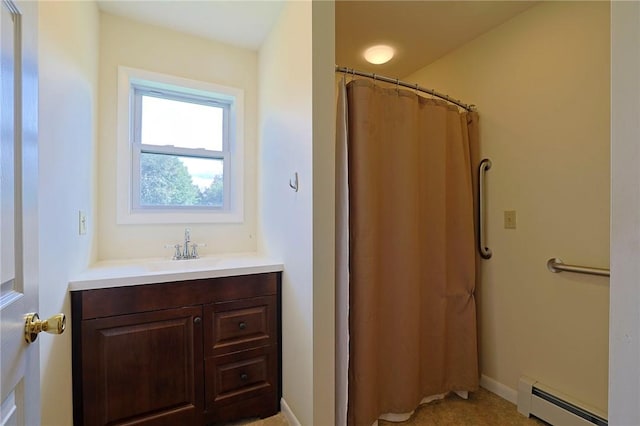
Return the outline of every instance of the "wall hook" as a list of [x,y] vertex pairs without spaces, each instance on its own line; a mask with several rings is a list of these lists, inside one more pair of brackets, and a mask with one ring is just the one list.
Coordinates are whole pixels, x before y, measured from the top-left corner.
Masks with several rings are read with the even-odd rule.
[[298,192],[299,188],[299,185],[298,174],[296,171],[294,174],[294,181],[292,182],[290,178],[289,182],[289,186],[296,192]]

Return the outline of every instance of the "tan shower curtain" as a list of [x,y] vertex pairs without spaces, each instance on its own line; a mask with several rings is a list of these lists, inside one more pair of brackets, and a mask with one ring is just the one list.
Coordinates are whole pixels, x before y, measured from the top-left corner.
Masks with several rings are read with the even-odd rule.
[[452,391],[476,390],[478,386],[476,311],[474,294],[476,277],[473,174],[476,165],[478,138],[476,113],[458,112],[457,108],[444,102],[422,97],[411,91],[380,87],[380,83],[364,80],[349,82],[347,89],[348,115],[349,243],[349,329],[348,424],[370,426],[383,413],[405,413],[413,411],[424,397]]

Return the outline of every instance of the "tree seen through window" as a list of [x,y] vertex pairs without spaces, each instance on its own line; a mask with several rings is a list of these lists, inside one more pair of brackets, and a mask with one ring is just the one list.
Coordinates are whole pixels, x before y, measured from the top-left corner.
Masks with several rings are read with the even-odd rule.
[[147,153],[141,153],[140,167],[140,197],[141,205],[148,206],[198,206],[223,207],[223,176],[216,173],[208,186],[199,186],[194,183],[194,177],[190,174],[189,170],[182,160],[178,156]]

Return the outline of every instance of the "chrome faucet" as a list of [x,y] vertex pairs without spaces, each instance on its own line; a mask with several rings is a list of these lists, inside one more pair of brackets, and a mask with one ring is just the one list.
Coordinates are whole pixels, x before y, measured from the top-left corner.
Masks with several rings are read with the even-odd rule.
[[187,259],[191,258],[190,256],[189,245],[191,241],[190,238],[190,228],[185,228],[184,235],[184,241],[182,257],[183,259]]
[[172,258],[174,260],[191,259],[195,259],[199,258],[197,247],[204,244],[197,244],[191,242],[190,233],[190,228],[185,228],[184,237],[184,241],[183,245],[177,244],[170,245],[164,247],[176,249]]

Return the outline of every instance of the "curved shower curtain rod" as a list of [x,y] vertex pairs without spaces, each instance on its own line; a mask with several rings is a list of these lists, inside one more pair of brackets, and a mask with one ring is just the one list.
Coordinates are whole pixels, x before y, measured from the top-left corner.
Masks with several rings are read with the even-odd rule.
[[394,84],[426,93],[454,104],[468,111],[476,111],[477,109],[476,105],[470,104],[466,104],[445,94],[442,94],[432,89],[428,89],[420,86],[417,84],[412,84],[396,79],[379,75],[375,73],[369,73],[346,67],[341,67],[336,65],[335,70],[337,72],[341,72],[347,74],[356,75],[381,81]]

